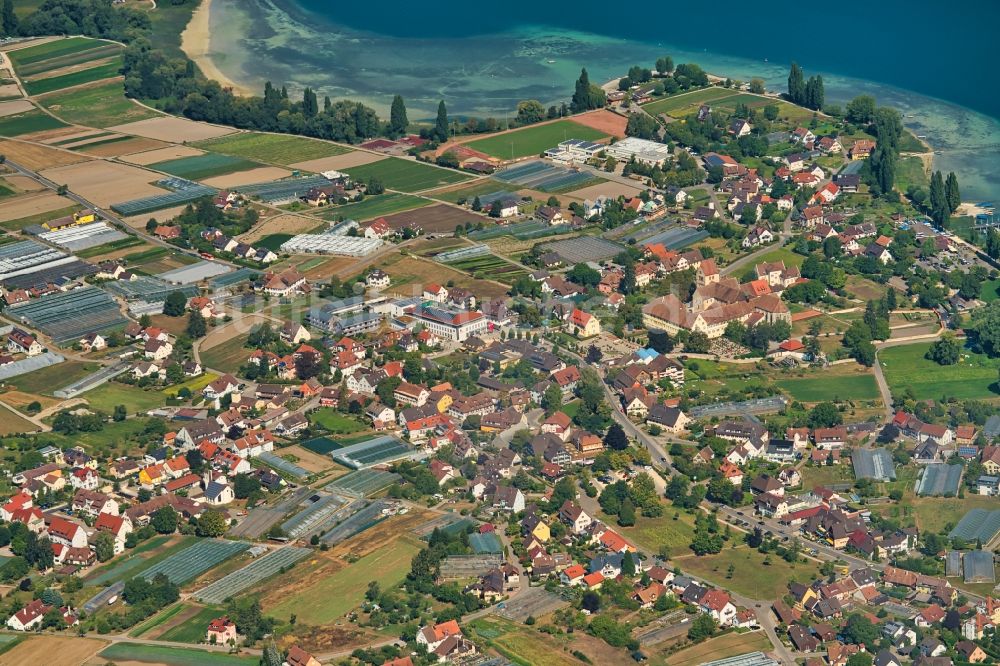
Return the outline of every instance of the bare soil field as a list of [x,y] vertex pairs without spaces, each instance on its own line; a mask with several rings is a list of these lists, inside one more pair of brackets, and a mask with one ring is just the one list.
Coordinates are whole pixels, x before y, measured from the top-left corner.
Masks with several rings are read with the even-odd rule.
[[292,172],[286,169],[275,167],[262,167],[204,179],[199,182],[221,189],[276,180],[290,176]]
[[291,164],[292,168],[309,171],[320,172],[332,170],[342,170],[348,168],[367,164],[386,159],[386,156],[362,151],[353,151],[345,154],[310,160]]
[[[64,141],[72,139],[83,141],[91,137],[105,134],[104,130],[78,127],[72,127],[73,132],[67,132],[63,137],[55,137],[43,143],[47,143],[50,141]],[[64,143],[62,147],[66,145]]]
[[199,141],[229,134],[235,132],[232,128],[216,126],[175,117],[158,117],[107,128],[110,130],[175,143],[193,141]]
[[34,105],[30,102],[26,100],[11,100],[13,101],[0,102],[0,117],[4,117],[26,112],[34,109]]
[[5,84],[0,86],[0,97],[6,98],[21,97],[21,92],[16,84]]
[[62,150],[10,140],[0,140],[0,152],[13,162],[32,170],[37,170],[74,164],[91,159],[90,157]]
[[22,666],[26,664],[45,664],[49,666],[78,666],[108,645],[105,641],[82,638],[43,635],[30,637],[7,652],[0,655],[0,666]]
[[[530,197],[536,201],[545,202],[553,194],[543,192],[538,190],[526,189],[519,189],[514,192],[519,197]],[[557,194],[553,196],[556,196],[564,207],[568,206],[571,202],[583,203],[583,198],[577,196],[574,194],[571,193],[567,194]]]
[[568,196],[584,199],[595,199],[599,196],[604,195],[612,198],[616,198],[622,196],[629,198],[639,195],[642,189],[622,183],[612,181],[608,181],[600,184],[593,185],[567,193]]
[[46,143],[60,140],[78,133],[80,128],[74,126],[67,126],[20,135],[18,138],[29,141],[35,142]]
[[77,149],[95,157],[117,157],[120,155],[130,153],[138,149],[149,148],[166,145],[162,142],[143,138],[133,138],[125,140],[91,147],[84,146]]
[[186,204],[174,207],[139,215],[123,218],[124,222],[134,228],[144,228],[148,220],[152,218],[162,222],[169,221],[181,213],[186,208]]
[[124,161],[141,166],[148,165],[173,159],[188,157],[193,157],[205,154],[205,152],[196,148],[180,145],[172,145],[152,150],[147,150],[143,152],[136,152],[128,154],[124,154],[119,158]]
[[29,177],[15,174],[2,176],[4,181],[5,181],[22,192],[37,192],[46,189],[45,187]]
[[252,243],[266,236],[274,234],[296,234],[305,233],[322,225],[322,221],[315,218],[292,214],[280,214],[263,220],[240,238],[243,242]]
[[31,39],[6,46],[3,50],[6,51],[15,51],[39,45],[56,39],[60,39],[60,37],[39,37],[41,38]]
[[297,458],[296,464],[305,469],[311,473],[318,473],[329,469],[335,465],[329,456],[323,456],[297,445],[275,450],[276,455],[283,456],[289,454]]
[[582,125],[622,138],[625,138],[625,129],[627,125],[627,118],[621,116],[605,109],[601,109],[588,113],[574,116],[570,119]]
[[53,406],[59,404],[62,400],[43,395],[23,392],[15,390],[0,393],[0,400],[12,407],[19,410],[24,410],[27,406],[36,401],[41,404],[43,410]]
[[42,175],[58,183],[64,183],[74,192],[102,207],[107,207],[114,203],[163,193],[167,191],[150,184],[158,178],[157,174],[132,166],[101,160],[82,165],[77,165],[47,170]]
[[58,210],[71,206],[73,202],[49,190],[44,192],[24,195],[6,201],[0,208],[0,223],[12,220],[17,220],[42,213]]
[[468,222],[476,223],[482,221],[482,217],[459,208],[443,204],[439,204],[391,215],[384,218],[393,229],[401,229],[407,226],[415,225],[427,233],[453,232],[456,226]]

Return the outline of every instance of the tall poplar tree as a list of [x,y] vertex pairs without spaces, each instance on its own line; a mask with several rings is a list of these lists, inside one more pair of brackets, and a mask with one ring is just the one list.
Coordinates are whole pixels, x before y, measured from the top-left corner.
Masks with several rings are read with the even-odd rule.
[[788,97],[793,103],[802,104],[805,96],[805,83],[803,71],[797,64],[793,62],[788,77]]
[[439,142],[443,142],[447,141],[450,135],[447,111],[444,100],[441,100],[439,103],[435,128],[435,135]]
[[957,176],[954,172],[950,172],[945,183],[945,189],[946,199],[950,213],[954,213],[958,208],[961,203],[961,198]]
[[18,19],[14,10],[13,0],[4,0],[2,10],[2,25],[3,35],[8,36],[12,36],[17,33],[18,25]]
[[391,105],[390,118],[390,132],[395,135],[400,135],[406,132],[409,124],[405,104],[401,95],[395,95]]

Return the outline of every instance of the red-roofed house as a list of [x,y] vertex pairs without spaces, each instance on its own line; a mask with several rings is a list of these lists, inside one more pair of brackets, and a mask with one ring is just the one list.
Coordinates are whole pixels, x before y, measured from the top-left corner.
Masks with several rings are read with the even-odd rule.
[[601,325],[598,318],[577,308],[571,312],[568,321],[571,334],[577,335],[578,337],[587,338],[600,334],[601,330]]
[[211,621],[208,626],[206,636],[206,642],[217,645],[227,645],[231,643],[235,644],[238,638],[236,626],[226,615]]

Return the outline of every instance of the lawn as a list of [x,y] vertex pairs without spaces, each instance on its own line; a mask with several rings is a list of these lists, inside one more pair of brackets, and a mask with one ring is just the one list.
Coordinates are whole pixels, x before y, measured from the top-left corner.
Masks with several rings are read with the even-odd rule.
[[643,107],[646,112],[654,116],[664,113],[679,118],[697,111],[699,106],[706,103],[712,103],[725,98],[737,95],[738,91],[717,87],[709,87],[651,102]]
[[817,486],[822,486],[826,487],[831,485],[848,484],[853,485],[855,479],[850,461],[844,456],[840,465],[805,465],[799,469],[802,479],[802,488],[811,489]]
[[380,181],[385,188],[406,192],[412,192],[439,187],[468,180],[469,176],[456,171],[400,158],[389,158],[375,162],[350,168],[344,170],[356,181],[365,183],[374,178]]
[[[665,546],[669,551],[671,556],[690,553],[688,547],[692,540],[694,532],[693,517],[686,512],[675,510],[672,506],[666,505],[662,516],[655,518],[648,518],[640,517],[634,527],[615,527],[622,535],[644,550],[656,554],[660,552],[661,547]],[[614,524],[614,517],[602,517],[609,525]],[[679,513],[677,520],[673,520],[675,513]]]
[[81,395],[86,400],[91,408],[110,414],[112,413],[117,405],[125,405],[130,414],[145,412],[158,407],[162,407],[165,403],[165,397],[162,392],[154,390],[146,390],[133,386],[112,382],[107,382]]
[[205,153],[207,154],[169,160],[150,165],[150,168],[191,180],[198,180],[256,168],[261,164],[244,158],[215,153]]
[[418,208],[432,204],[432,202],[426,199],[411,195],[391,192],[385,194],[369,197],[359,202],[325,209],[322,217],[329,219],[341,218],[362,221]]
[[196,143],[192,145],[203,149],[236,157],[283,166],[315,159],[344,154],[350,151],[338,145],[310,138],[286,135],[263,134],[247,132]]
[[901,191],[906,192],[910,186],[914,186],[921,187],[925,189],[929,187],[929,179],[924,165],[924,161],[919,157],[913,156],[899,158],[898,165],[896,171],[896,185]]
[[48,394],[82,378],[87,375],[100,369],[100,365],[73,361],[64,361],[64,362],[11,378],[8,382],[13,384],[21,391],[28,393]]
[[565,119],[550,123],[535,125],[462,144],[473,149],[503,159],[510,159],[538,155],[564,141],[570,139],[579,139],[593,141],[609,137],[606,133],[580,124],[571,120]]
[[801,267],[806,257],[794,252],[789,248],[785,247],[779,247],[760,256],[756,263],[764,263],[780,261],[784,261],[786,266],[792,266]]
[[67,122],[100,128],[160,116],[156,112],[141,106],[124,96],[123,83],[115,81],[106,84],[83,89],[56,93],[43,97],[39,101],[42,105]]
[[372,552],[330,576],[312,582],[310,586],[286,598],[278,605],[265,609],[268,615],[287,618],[290,614],[296,614],[299,622],[317,626],[328,624],[338,619],[362,602],[369,583],[374,580],[378,581],[383,589],[391,589],[402,581],[411,567],[411,560],[422,547],[420,543],[409,537],[401,538]]
[[206,350],[201,350],[201,361],[204,367],[231,373],[237,372],[249,356],[250,352],[244,346],[249,334],[244,334],[232,338],[221,344]]
[[157,640],[187,643],[199,643],[205,640],[207,626],[210,621],[220,616],[222,612],[217,608],[202,608],[195,614],[183,622],[167,630],[157,638]]
[[963,349],[959,364],[944,367],[923,357],[932,343],[920,343],[888,348],[879,352],[878,357],[893,395],[900,396],[911,390],[915,399],[940,399],[943,395],[960,399],[996,399],[1000,393],[997,384],[999,360]]
[[334,434],[350,434],[367,429],[367,426],[349,416],[341,414],[333,409],[327,407],[323,407],[311,411],[308,416],[311,423],[324,429]]
[[666,658],[664,663],[670,666],[698,666],[704,663],[751,652],[762,651],[769,651],[772,646],[767,637],[761,632],[749,632],[747,633],[729,633],[703,642],[675,653]]
[[24,87],[29,95],[36,95],[80,85],[86,83],[119,76],[123,64],[122,58],[118,57],[110,62],[91,68],[53,77],[24,82]]
[[530,664],[534,666],[573,666],[583,663],[563,651],[554,638],[545,635],[532,629],[498,617],[486,617],[474,620],[466,626],[479,641],[495,649],[512,662],[518,664]]
[[981,299],[985,302],[991,302],[1000,298],[1000,278],[992,280],[986,281],[982,283]]
[[868,373],[839,376],[829,376],[781,380],[775,382],[778,386],[789,394],[793,399],[807,403],[838,400],[877,400],[880,396],[877,385],[873,375]]
[[238,656],[221,652],[211,652],[190,648],[180,648],[129,643],[122,642],[113,645],[100,652],[100,658],[125,662],[141,662],[155,664],[162,666],[257,666],[260,660],[260,656]]
[[67,126],[66,124],[47,114],[37,110],[33,110],[24,113],[0,118],[0,136],[13,137],[31,133],[54,129]]
[[[787,591],[787,585],[790,581],[809,582],[819,577],[818,563],[811,560],[791,565],[777,555],[771,554],[768,565],[763,564],[765,557],[757,551],[742,545],[732,549],[728,543],[719,554],[700,556],[689,555],[672,560],[685,572],[706,580],[718,586],[753,599],[764,599],[769,600],[781,598]],[[736,567],[732,578],[727,577],[730,564]],[[739,539],[742,533],[734,532],[733,539]]]

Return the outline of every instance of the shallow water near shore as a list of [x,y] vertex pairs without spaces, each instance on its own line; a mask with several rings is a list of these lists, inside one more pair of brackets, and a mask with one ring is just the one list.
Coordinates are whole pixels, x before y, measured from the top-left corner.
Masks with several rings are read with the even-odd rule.
[[[394,1],[348,6],[325,0],[213,0],[210,20],[212,61],[229,79],[258,90],[267,79],[296,91],[309,86],[332,98],[351,98],[366,102],[385,115],[393,94],[404,95],[411,120],[432,117],[439,99],[446,99],[450,114],[504,117],[523,99],[537,99],[546,104],[567,101],[580,68],[586,66],[595,83],[621,75],[630,64],[652,65],[656,58],[667,53],[677,62],[696,62],[712,73],[744,80],[756,76],[765,79],[770,90],[783,90],[790,59],[800,60],[808,74],[823,74],[828,102],[841,103],[864,92],[903,111],[905,123],[935,148],[935,168],[959,173],[964,200],[999,200],[1000,192],[1000,100],[993,60],[976,56],[988,46],[970,35],[956,43],[954,56],[968,64],[946,77],[953,59],[928,55],[919,35],[907,34],[875,51],[861,43],[835,42],[841,53],[820,57],[815,50],[820,38],[805,36],[801,56],[778,27],[784,19],[774,18],[767,41],[747,39],[745,31],[767,27],[757,19],[747,28],[724,21],[726,3],[709,13],[714,27],[702,34],[694,28],[671,29],[670,11],[658,11],[648,22],[633,12],[635,38],[623,39],[626,19],[609,16],[603,22],[597,9],[584,2],[564,21],[553,11],[561,5],[568,15],[567,3],[549,2],[532,14],[534,21],[551,25],[526,25],[516,18],[523,10],[483,9],[483,16],[473,16],[474,6],[457,3],[405,5]],[[956,0],[957,12],[972,11],[1000,16],[1000,5],[980,7]],[[854,77],[859,75],[919,88],[925,93]],[[912,12],[931,8],[925,0],[914,0],[907,5]],[[695,25],[708,10],[700,8],[683,23]],[[911,56],[904,50],[911,41],[922,52]],[[850,29],[850,22],[840,22],[837,30]],[[585,31],[576,27],[585,24],[597,28]],[[917,68],[923,78],[908,76]],[[915,29],[903,23],[901,31]]]

